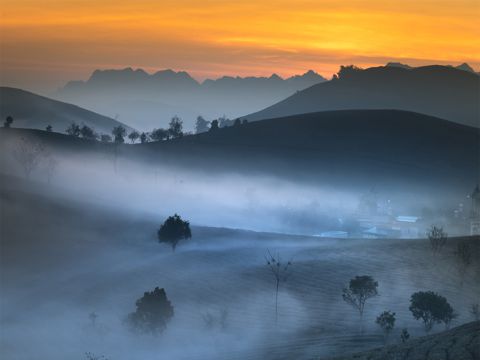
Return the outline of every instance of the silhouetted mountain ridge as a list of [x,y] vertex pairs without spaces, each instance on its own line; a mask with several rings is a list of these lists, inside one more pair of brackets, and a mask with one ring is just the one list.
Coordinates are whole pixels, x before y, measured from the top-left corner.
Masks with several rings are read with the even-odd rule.
[[113,116],[118,114],[119,118],[133,126],[147,130],[166,126],[172,116],[177,115],[183,119],[187,127],[191,129],[197,116],[201,115],[210,120],[224,115],[230,118],[235,118],[248,112],[259,110],[301,90],[325,80],[323,77],[311,70],[301,75],[297,75],[284,79],[274,73],[268,77],[242,77],[224,76],[217,79],[207,79],[200,83],[184,71],[163,70],[150,74],[141,69],[126,68],[119,70],[96,70],[87,81],[71,81],[55,95],[60,100],[72,102],[80,106]]
[[329,110],[366,109],[396,109],[416,112],[447,119],[454,122],[471,126],[479,126],[480,77],[476,74],[450,67],[435,65],[408,69],[398,66],[385,66],[366,69],[347,68],[339,73],[339,77],[303,90],[278,103],[258,112],[245,116],[250,120],[256,120]]

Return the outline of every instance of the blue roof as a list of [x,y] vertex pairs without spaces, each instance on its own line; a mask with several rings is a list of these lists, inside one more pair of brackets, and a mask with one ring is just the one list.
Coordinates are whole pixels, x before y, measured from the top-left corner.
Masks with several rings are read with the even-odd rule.
[[413,216],[397,216],[395,221],[404,222],[414,223],[418,221],[419,217]]

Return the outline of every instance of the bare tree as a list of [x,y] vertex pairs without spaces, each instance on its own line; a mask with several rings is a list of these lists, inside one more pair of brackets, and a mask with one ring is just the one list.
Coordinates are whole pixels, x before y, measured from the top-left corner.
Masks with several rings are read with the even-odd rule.
[[447,241],[448,234],[444,231],[442,227],[438,227],[433,225],[426,233],[427,236],[429,240],[431,247],[432,250],[434,254],[440,251],[446,243]]
[[26,178],[28,179],[31,173],[39,164],[44,153],[44,146],[40,142],[22,137],[16,145],[13,154],[15,158],[19,163],[23,169]]
[[47,153],[45,157],[45,169],[47,176],[47,180],[50,184],[53,177],[53,175],[54,175],[59,163],[57,159],[50,153]]
[[265,258],[267,265],[270,269],[274,277],[275,281],[275,322],[278,323],[278,295],[280,282],[286,282],[291,273],[290,271],[290,267],[292,264],[292,259],[284,263],[282,262],[279,254],[273,256],[268,249],[266,255],[265,253]]

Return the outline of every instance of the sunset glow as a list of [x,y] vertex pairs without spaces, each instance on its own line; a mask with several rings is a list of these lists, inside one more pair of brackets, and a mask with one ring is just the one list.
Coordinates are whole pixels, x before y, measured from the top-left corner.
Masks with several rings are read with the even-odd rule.
[[376,0],[352,1],[316,0],[276,1],[176,0],[101,1],[87,0],[2,0],[0,30],[2,84],[33,87],[41,82],[51,87],[60,86],[69,79],[85,79],[95,68],[141,67],[150,71],[166,68],[188,71],[198,79],[223,75],[268,75],[275,73],[286,76],[312,69],[325,76],[331,76],[341,64],[376,65],[391,61],[400,61],[413,65],[437,63],[444,64],[458,64],[466,61],[478,71],[480,64],[480,25],[480,2],[476,0],[429,0],[385,1]]

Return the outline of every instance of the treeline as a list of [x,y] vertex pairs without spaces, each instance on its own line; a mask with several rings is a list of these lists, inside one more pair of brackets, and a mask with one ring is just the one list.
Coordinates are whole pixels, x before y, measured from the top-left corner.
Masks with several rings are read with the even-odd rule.
[[[127,134],[127,130],[124,126],[120,125],[113,128],[110,134],[98,134],[94,128],[84,124],[79,124],[72,122],[64,132],[71,136],[88,140],[97,141],[108,143],[112,142],[117,143],[125,143],[125,137],[133,144],[137,142],[144,143],[154,141],[160,141],[180,138],[186,135],[191,135],[191,132],[184,132],[183,126],[183,122],[177,115],[170,120],[168,128],[155,128],[149,132],[140,132],[133,130]],[[211,121],[205,120],[202,116],[198,116],[195,125],[195,133],[197,134],[205,132],[218,130],[220,128],[241,126],[248,123],[247,119],[230,119],[224,116],[218,118]],[[10,128],[14,121],[13,116],[7,116],[4,122],[4,128]],[[53,132],[53,125],[48,125],[44,130],[48,132]]]

